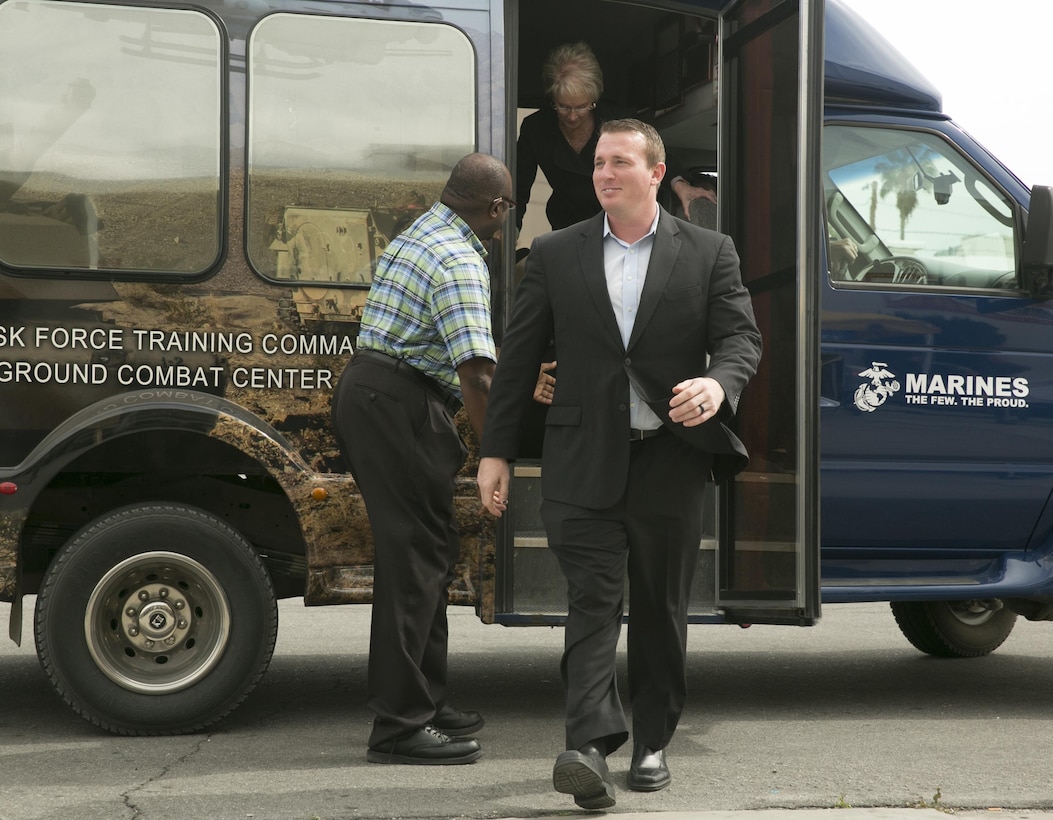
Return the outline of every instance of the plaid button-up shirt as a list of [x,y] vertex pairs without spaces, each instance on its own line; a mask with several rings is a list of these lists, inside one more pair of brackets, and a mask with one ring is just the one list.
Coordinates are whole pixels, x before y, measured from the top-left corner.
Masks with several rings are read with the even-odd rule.
[[481,357],[496,361],[496,352],[491,330],[490,276],[484,258],[487,252],[468,225],[448,207],[437,202],[389,244],[379,261],[363,313],[358,346],[362,350],[373,350],[401,359],[449,389],[452,394],[462,398],[456,367],[473,358]]

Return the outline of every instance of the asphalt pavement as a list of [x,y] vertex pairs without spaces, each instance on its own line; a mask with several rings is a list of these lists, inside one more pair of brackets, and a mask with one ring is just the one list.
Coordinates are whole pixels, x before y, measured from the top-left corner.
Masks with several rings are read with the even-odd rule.
[[[948,820],[952,817],[962,820],[1036,820],[1051,820],[1053,813],[1048,812],[991,810],[987,811],[953,812],[934,808],[835,808],[831,809],[771,809],[747,811],[701,811],[634,813],[616,813],[617,820]],[[534,820],[567,820],[567,814],[560,814]],[[604,817],[603,813],[582,813],[581,817]]]
[[[1053,820],[1053,789],[1044,754],[1052,732],[1050,625],[1021,621],[1004,646],[987,658],[945,661],[924,656],[902,638],[886,604],[832,606],[817,627],[699,627],[689,630],[689,703],[670,749],[673,785],[662,792],[643,794],[625,790],[628,750],[619,750],[612,759],[618,802],[607,814],[583,812],[552,788],[551,765],[562,744],[561,629],[483,626],[470,610],[451,611],[451,679],[455,705],[481,710],[488,720],[479,736],[485,755],[474,765],[453,767],[377,766],[364,759],[371,717],[364,704],[370,617],[369,607],[305,608],[301,599],[281,603],[279,644],[269,671],[246,702],[221,723],[198,735],[135,738],[107,735],[78,718],[50,689],[33,650],[29,627],[21,647],[0,640],[0,820],[363,820],[456,818],[554,820],[918,820]],[[0,624],[6,624],[9,606],[0,604]],[[619,674],[624,676],[624,652],[619,649]]]

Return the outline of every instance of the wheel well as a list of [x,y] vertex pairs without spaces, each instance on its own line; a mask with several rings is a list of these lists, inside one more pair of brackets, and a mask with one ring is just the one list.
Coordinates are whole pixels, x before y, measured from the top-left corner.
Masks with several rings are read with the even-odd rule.
[[164,501],[185,503],[213,513],[243,535],[264,559],[279,598],[303,595],[306,571],[305,548],[296,513],[283,490],[258,461],[226,443],[187,431],[154,431],[128,435],[107,442],[78,457],[54,477],[34,501],[22,535],[23,560],[22,583],[24,593],[37,593],[43,573],[58,550],[83,526],[114,509],[134,503]]

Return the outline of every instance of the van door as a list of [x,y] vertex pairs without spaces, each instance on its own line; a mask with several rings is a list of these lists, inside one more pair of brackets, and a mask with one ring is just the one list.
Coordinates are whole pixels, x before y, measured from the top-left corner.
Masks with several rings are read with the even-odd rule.
[[[848,116],[831,118],[825,127],[824,174],[829,225],[830,257],[824,301],[823,470],[827,488],[822,532],[831,560],[823,567],[830,584],[874,588],[910,579],[915,591],[995,577],[997,557],[1047,543],[1050,525],[1044,516],[1053,482],[1053,439],[1048,397],[1053,349],[1048,331],[1053,303],[1029,297],[1019,280],[1022,219],[1013,190],[974,159],[950,125]],[[838,247],[848,241],[858,249],[854,259],[838,258]],[[866,578],[849,567],[865,557]]]
[[811,624],[819,617],[818,486],[817,292],[809,272],[819,268],[817,233],[821,224],[821,202],[818,187],[822,98],[822,1],[753,0],[734,5],[722,17],[720,45],[720,209],[722,230],[734,238],[741,257],[743,279],[750,290],[766,349],[758,372],[742,397],[737,426],[751,453],[751,464],[722,495],[718,556],[718,604],[728,621]]
[[[521,171],[515,137],[522,120],[552,102],[545,95],[540,66],[551,49],[564,43],[587,42],[603,68],[603,106],[653,123],[663,138],[669,158],[669,179],[679,175],[701,188],[718,180],[722,230],[732,235],[742,256],[744,277],[753,294],[766,345],[763,368],[742,398],[738,430],[754,455],[752,467],[731,487],[713,493],[704,510],[704,533],[690,608],[691,621],[811,623],[818,617],[817,452],[817,339],[814,278],[802,273],[817,269],[821,219],[818,177],[818,139],[822,94],[822,2],[790,0],[622,3],[609,0],[522,0],[506,6],[509,99],[508,154],[513,171]],[[541,461],[521,457],[514,465],[511,514],[499,522],[499,541],[491,580],[494,585],[494,620],[511,624],[560,622],[565,612],[565,585],[539,519]],[[531,167],[527,194],[517,191],[522,226],[518,234],[518,255],[526,252],[534,235],[550,229],[546,209],[547,184]],[[713,228],[716,218],[700,198],[686,207],[669,189],[659,196],[668,211]],[[504,311],[510,311],[516,275],[504,293]]]

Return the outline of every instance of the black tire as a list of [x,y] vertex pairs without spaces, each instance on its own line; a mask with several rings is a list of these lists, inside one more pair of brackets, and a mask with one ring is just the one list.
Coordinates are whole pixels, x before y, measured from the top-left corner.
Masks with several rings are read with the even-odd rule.
[[891,602],[891,608],[899,628],[912,645],[921,651],[933,656],[951,658],[977,657],[991,653],[1005,641],[1015,625],[1017,614],[1008,608],[992,609],[983,601],[951,601],[947,602]]
[[276,597],[268,574],[257,553],[243,537],[213,515],[185,505],[150,504],[124,508],[88,525],[70,540],[49,567],[36,601],[35,634],[38,657],[55,690],[79,715],[100,728],[122,735],[151,736],[197,732],[229,714],[251,692],[268,666],[276,640],[278,620]]

